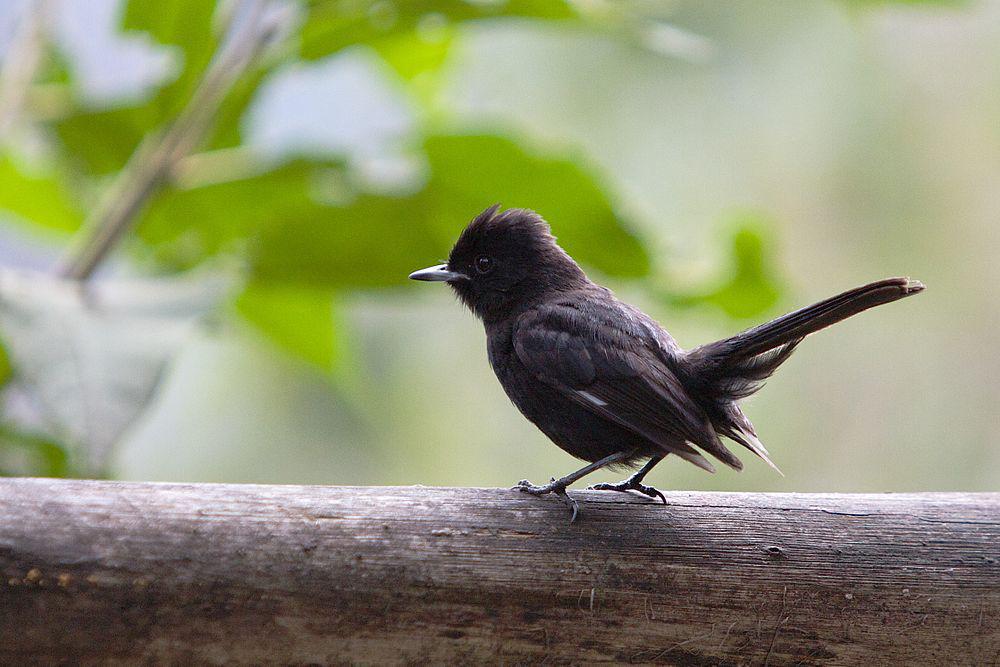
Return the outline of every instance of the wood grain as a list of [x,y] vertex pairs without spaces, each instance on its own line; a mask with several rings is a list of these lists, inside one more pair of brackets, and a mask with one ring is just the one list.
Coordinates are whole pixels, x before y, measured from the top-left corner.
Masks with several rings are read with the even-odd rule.
[[3,478],[0,488],[0,662],[312,663],[333,664],[416,663],[564,664],[603,661],[682,664],[998,664],[1000,650],[1000,494],[805,495],[674,492],[667,494],[668,506],[606,492],[575,492],[584,513],[572,526],[561,503],[500,489],[150,484]]

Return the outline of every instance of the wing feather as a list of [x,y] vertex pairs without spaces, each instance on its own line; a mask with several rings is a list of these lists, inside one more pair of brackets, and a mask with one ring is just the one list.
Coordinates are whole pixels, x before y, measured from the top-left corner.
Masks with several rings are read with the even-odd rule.
[[[623,317],[615,313],[584,313],[573,304],[546,304],[526,313],[514,324],[513,339],[515,351],[522,364],[539,379],[588,409],[640,435],[661,448],[712,472],[714,468],[699,452],[686,443],[692,443],[732,467],[741,470],[742,464],[721,442],[707,415],[690,397],[669,364],[669,355],[650,332],[648,325],[630,330],[617,324]],[[591,309],[603,307],[599,304],[591,304]]]

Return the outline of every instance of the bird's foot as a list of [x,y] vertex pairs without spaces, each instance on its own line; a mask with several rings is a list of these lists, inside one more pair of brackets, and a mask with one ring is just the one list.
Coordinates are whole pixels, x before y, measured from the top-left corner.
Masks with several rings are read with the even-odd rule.
[[600,490],[624,492],[635,491],[653,499],[658,498],[666,505],[666,500],[664,494],[655,488],[650,486],[644,485],[637,480],[630,478],[617,484],[603,483],[596,484],[588,487],[591,490]]
[[532,495],[539,496],[551,493],[555,494],[561,501],[569,507],[572,513],[570,523],[574,522],[578,516],[579,510],[579,506],[576,500],[569,496],[566,490],[567,483],[562,480],[557,480],[553,477],[549,484],[539,486],[533,484],[528,480],[522,480],[513,488]]

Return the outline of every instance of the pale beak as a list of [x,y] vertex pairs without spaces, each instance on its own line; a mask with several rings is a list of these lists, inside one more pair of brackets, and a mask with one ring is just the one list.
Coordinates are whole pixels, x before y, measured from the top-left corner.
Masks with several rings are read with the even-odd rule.
[[457,280],[468,280],[468,276],[459,272],[450,271],[445,263],[416,271],[410,274],[409,278],[413,280],[443,282],[449,282]]

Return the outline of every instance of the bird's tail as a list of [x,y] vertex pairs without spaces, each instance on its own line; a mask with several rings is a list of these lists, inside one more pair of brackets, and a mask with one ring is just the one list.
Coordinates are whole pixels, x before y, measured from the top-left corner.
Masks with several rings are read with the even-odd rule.
[[[696,384],[736,381],[744,380],[752,385],[758,385],[789,357],[795,346],[808,335],[875,306],[886,304],[922,291],[924,284],[907,278],[890,278],[853,289],[780,317],[731,337],[690,350],[684,356],[685,369]],[[732,398],[741,398],[753,392],[743,387]],[[704,387],[721,390],[721,395],[735,393],[723,387]]]
[[853,289],[780,317],[731,337],[693,349],[684,354],[681,363],[687,386],[699,397],[719,433],[733,438],[767,460],[766,453],[748,421],[734,403],[757,391],[763,383],[792,353],[799,342],[806,336],[870,308],[895,301],[924,290],[924,284],[908,278],[890,278]]

